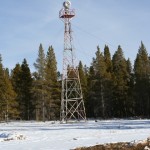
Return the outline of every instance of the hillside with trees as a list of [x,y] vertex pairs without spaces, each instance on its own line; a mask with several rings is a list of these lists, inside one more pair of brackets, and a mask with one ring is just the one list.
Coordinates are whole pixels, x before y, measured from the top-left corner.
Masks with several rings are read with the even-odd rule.
[[[150,57],[144,44],[141,42],[133,65],[131,62],[130,58],[125,59],[124,52],[120,44],[113,55],[110,52],[109,46],[106,44],[103,51],[98,45],[95,53],[95,57],[91,60],[91,65],[87,66],[80,61],[79,64],[79,71],[86,109],[87,118],[118,118],[137,117],[150,118]],[[59,120],[61,95],[61,86],[60,73],[57,69],[57,63],[54,49],[51,45],[48,49],[46,54],[44,50],[42,44],[40,44],[37,58],[34,62],[35,72],[31,72],[26,58],[25,57],[21,64],[17,63],[14,69],[10,70],[3,67],[2,57],[0,54],[0,121],[6,121],[14,119],[25,120],[36,120],[40,121],[55,120]]]

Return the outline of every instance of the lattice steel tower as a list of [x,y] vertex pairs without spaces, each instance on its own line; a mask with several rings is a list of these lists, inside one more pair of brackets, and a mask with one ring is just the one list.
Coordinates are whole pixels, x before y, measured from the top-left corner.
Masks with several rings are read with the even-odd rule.
[[83,98],[80,81],[78,68],[75,61],[75,57],[73,43],[72,30],[71,25],[71,21],[73,17],[75,17],[75,10],[70,8],[71,4],[72,3],[68,0],[66,0],[63,4],[63,8],[60,10],[59,15],[60,19],[64,22],[65,27],[64,36],[64,42],[63,61],[63,67],[62,84],[61,103],[61,110],[60,119],[62,122],[66,122],[72,120],[80,121],[81,120],[86,120],[86,116]]

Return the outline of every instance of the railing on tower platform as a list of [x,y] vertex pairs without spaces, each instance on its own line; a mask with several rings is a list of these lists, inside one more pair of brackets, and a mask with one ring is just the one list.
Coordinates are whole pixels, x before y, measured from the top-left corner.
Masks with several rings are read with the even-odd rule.
[[59,13],[59,17],[62,18],[73,18],[75,15],[75,10],[73,9],[68,9],[70,10],[65,9],[61,9]]

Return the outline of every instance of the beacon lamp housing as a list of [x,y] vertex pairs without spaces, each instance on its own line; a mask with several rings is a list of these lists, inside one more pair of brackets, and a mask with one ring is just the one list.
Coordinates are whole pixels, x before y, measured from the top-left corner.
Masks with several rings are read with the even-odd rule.
[[63,9],[61,9],[59,13],[59,17],[63,19],[72,19],[75,15],[75,10],[74,9],[70,9],[71,5],[71,2],[68,0],[66,0],[63,4]]
[[63,4],[63,5],[65,9],[69,9],[71,5],[71,2],[69,1],[65,1]]

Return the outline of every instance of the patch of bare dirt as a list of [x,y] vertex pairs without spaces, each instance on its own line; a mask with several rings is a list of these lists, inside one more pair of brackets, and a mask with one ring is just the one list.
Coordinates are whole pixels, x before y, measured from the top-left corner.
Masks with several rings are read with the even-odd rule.
[[122,143],[115,143],[109,144],[99,145],[88,147],[77,148],[73,150],[150,150],[150,140],[149,138],[145,141],[144,141],[137,143],[132,143],[128,142]]

